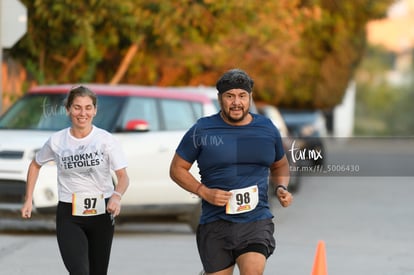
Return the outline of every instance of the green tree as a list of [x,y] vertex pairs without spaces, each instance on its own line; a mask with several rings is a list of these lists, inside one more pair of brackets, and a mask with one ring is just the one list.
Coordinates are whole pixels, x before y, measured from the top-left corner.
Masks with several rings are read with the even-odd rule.
[[[414,119],[412,115],[412,104],[414,97],[413,81],[407,81],[407,83],[397,84],[390,84],[388,73],[393,70],[396,54],[379,47],[368,47],[363,60],[356,73],[357,91],[357,95],[355,115],[355,135],[378,136],[412,136],[414,127]],[[407,78],[413,75],[413,68],[407,74]]]

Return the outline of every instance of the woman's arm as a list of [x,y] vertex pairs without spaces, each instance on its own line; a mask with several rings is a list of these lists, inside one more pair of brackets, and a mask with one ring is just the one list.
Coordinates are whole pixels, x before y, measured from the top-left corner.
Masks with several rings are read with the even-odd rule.
[[120,214],[121,208],[121,200],[123,195],[126,191],[129,185],[129,178],[125,167],[116,171],[115,172],[117,179],[117,184],[115,187],[114,193],[112,195],[108,203],[107,208],[108,212],[112,213],[114,217],[118,216]]
[[34,192],[35,185],[37,181],[39,173],[41,166],[34,160],[33,159],[29,166],[27,174],[26,187],[25,201],[22,208],[21,209],[21,214],[22,218],[29,218],[31,217],[32,209],[33,192]]

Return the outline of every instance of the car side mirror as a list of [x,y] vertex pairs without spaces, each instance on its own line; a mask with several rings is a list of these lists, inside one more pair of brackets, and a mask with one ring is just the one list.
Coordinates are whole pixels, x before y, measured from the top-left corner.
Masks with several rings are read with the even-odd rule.
[[133,132],[144,132],[149,131],[149,123],[145,120],[139,119],[135,119],[133,120],[129,120],[126,124],[124,128],[124,131]]

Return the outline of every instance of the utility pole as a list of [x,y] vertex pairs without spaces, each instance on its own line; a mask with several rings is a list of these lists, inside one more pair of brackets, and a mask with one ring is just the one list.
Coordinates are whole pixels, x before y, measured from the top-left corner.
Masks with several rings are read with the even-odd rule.
[[[3,31],[2,22],[4,20],[0,20],[0,115],[2,114],[3,110],[2,111],[3,105],[3,57],[2,59],[3,51],[3,42],[2,44]],[[2,9],[3,4],[3,0],[0,0],[0,14],[3,19],[3,13]]]

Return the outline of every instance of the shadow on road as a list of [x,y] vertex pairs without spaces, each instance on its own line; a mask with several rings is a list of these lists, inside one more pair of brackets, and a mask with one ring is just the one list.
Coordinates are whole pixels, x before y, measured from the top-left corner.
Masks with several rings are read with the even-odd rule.
[[[115,235],[122,234],[173,234],[184,235],[193,234],[190,227],[186,223],[160,222],[130,222],[124,223],[116,224],[115,231]],[[0,223],[0,234],[26,235],[44,235],[55,234],[55,221],[50,219],[37,219],[23,220],[19,218],[1,218]]]

